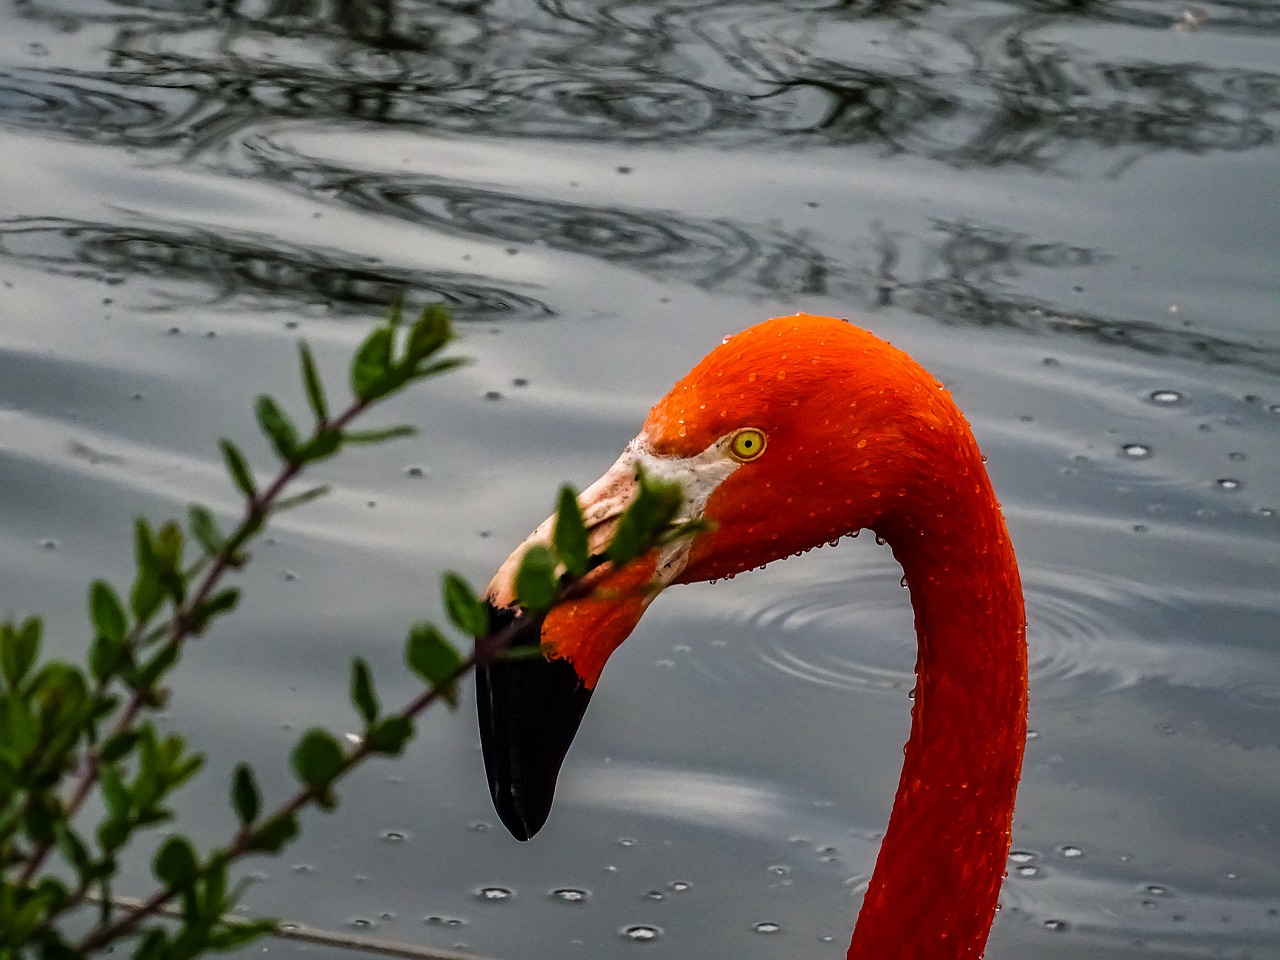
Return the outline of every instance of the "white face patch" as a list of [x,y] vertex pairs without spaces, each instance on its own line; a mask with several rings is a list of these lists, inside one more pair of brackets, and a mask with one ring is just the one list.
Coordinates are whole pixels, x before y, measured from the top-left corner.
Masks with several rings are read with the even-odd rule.
[[[680,484],[686,498],[677,519],[692,520],[701,518],[711,494],[742,464],[729,455],[728,449],[733,433],[722,436],[698,454],[686,458],[664,457],[654,454],[649,439],[642,433],[630,442],[614,469],[626,469],[633,473],[637,465],[651,478]],[[682,572],[688,561],[691,539],[680,538],[664,548],[658,558],[657,575],[668,584]]]

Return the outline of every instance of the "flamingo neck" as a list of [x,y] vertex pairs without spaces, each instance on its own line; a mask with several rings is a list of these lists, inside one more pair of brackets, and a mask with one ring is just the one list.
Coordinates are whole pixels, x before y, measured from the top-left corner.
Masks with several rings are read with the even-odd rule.
[[848,953],[849,960],[953,960],[981,958],[995,912],[1011,840],[1012,814],[1026,736],[1027,670],[1023,601],[1018,570],[1005,524],[980,461],[964,472],[964,484],[935,492],[921,510],[877,526],[903,567],[911,593],[919,645],[911,730],[891,816]]

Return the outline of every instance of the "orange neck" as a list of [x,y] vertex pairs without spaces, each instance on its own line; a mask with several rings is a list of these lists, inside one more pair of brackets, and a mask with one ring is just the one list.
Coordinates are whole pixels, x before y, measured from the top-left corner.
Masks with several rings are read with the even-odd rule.
[[1011,824],[1026,735],[1027,664],[1023,602],[1017,566],[1005,525],[979,459],[966,470],[963,484],[932,490],[927,507],[877,525],[904,569],[912,597],[919,647],[911,732],[891,817],[848,953],[849,960],[978,960],[982,955],[995,912],[1011,839]]

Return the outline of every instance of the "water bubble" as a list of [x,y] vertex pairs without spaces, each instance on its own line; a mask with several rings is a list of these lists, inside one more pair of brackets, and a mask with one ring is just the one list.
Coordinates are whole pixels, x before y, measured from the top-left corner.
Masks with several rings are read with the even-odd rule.
[[1061,932],[1067,928],[1067,924],[1065,921],[1057,919],[1047,919],[1043,922],[1043,926],[1047,929],[1056,932]]
[[498,390],[490,390],[485,392],[484,399],[492,401],[501,400],[503,395]]
[[1243,485],[1241,481],[1235,478],[1219,478],[1215,483],[1220,489],[1228,491],[1238,491]]
[[550,895],[552,899],[566,903],[581,903],[586,901],[590,895],[588,891],[584,889],[572,888],[558,888],[551,891]]
[[520,387],[528,386],[530,381],[526,378],[520,377],[513,378],[511,382],[513,386]]
[[469,829],[474,832],[487,832],[490,828],[490,824],[483,821],[476,821],[470,825]]
[[1033,865],[1021,865],[1016,870],[1016,874],[1020,877],[1029,879],[1035,877],[1039,874],[1039,868]]
[[1031,863],[1036,859],[1036,855],[1028,851],[1018,850],[1014,850],[1009,853],[1009,858],[1012,862],[1020,864]]
[[690,890],[691,884],[685,881],[676,880],[678,881],[671,881],[667,888],[675,892],[684,892]]
[[646,943],[655,941],[662,936],[663,932],[660,927],[638,924],[625,927],[620,930],[621,935],[629,941],[637,943]]
[[1069,845],[1065,845],[1059,848],[1059,851],[1064,858],[1073,859],[1083,856],[1083,850],[1077,846]]
[[778,876],[785,876],[791,872],[788,866],[780,864],[775,864],[768,868],[769,872]]
[[1148,893],[1159,896],[1167,895],[1169,892],[1168,888],[1159,884],[1148,884],[1145,888]]
[[312,864],[306,863],[298,863],[291,866],[291,871],[296,874],[309,874],[314,872],[315,868]]
[[362,917],[349,918],[347,922],[350,927],[357,929],[371,929],[376,926],[373,921]]
[[487,886],[478,889],[475,894],[479,899],[496,902],[510,900],[514,894],[510,889],[498,886]]
[[423,918],[423,923],[429,926],[435,926],[460,927],[466,925],[466,921],[460,918],[448,917],[437,915],[430,915]]
[[1246,460],[1247,456],[1245,453],[1236,451],[1228,453],[1228,459],[1233,462],[1242,462]]
[[426,474],[426,469],[420,466],[408,466],[404,471],[407,476],[413,478],[423,478]]
[[665,899],[665,895],[660,891],[655,889],[651,889],[644,894],[644,898],[653,901],[661,901]]
[[1169,389],[1158,389],[1149,394],[1149,399],[1152,403],[1164,405],[1171,405],[1179,403],[1183,400],[1183,395],[1176,391]]
[[1272,404],[1268,407],[1268,411],[1273,414],[1280,414],[1280,403],[1275,403],[1277,404]]
[[407,832],[391,829],[380,832],[380,839],[389,843],[397,843],[406,841],[409,838]]
[[619,846],[628,847],[634,846],[637,842],[634,838],[625,837],[619,838],[617,842]]
[[1150,447],[1144,444],[1138,443],[1126,443],[1121,449],[1123,454],[1128,457],[1134,459],[1144,459],[1151,456],[1152,451]]
[[753,929],[756,933],[768,935],[777,933],[781,931],[781,925],[772,921],[763,921],[753,924]]

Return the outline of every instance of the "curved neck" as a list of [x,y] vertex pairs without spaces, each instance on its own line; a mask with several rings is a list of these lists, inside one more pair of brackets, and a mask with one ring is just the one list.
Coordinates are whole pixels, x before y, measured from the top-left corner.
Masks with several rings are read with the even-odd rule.
[[849,949],[849,960],[979,960],[994,917],[1010,845],[1013,808],[1026,737],[1027,669],[1024,611],[1020,580],[1008,532],[979,460],[951,487],[933,487],[924,508],[877,525],[903,567],[911,593],[919,645],[911,731],[892,814]]

